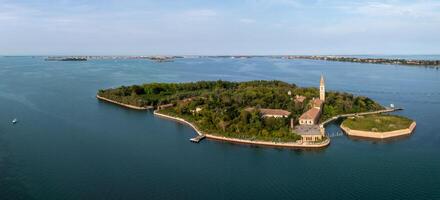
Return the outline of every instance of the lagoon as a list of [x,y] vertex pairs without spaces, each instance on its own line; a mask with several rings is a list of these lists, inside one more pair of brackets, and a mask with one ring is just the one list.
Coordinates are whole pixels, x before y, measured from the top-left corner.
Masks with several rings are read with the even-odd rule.
[[[267,199],[440,199],[440,122],[440,74],[438,70],[419,67],[334,62],[310,60],[288,60],[265,58],[239,59],[215,58],[196,58],[178,59],[173,62],[160,63],[144,60],[93,60],[85,62],[46,62],[43,57],[0,57],[0,199]],[[304,86],[317,86],[321,74],[326,75],[326,89],[368,96],[385,105],[393,104],[406,109],[396,113],[417,120],[417,128],[410,137],[381,141],[370,141],[354,139],[336,133],[341,131],[336,123],[328,126],[327,133],[335,135],[329,148],[316,151],[253,147],[205,140],[198,144],[187,141],[196,134],[190,127],[153,116],[152,112],[131,110],[96,100],[95,96],[98,89],[151,82],[179,82],[205,80],[216,80],[243,81],[261,79],[269,80],[276,79]],[[13,118],[19,118],[17,125],[10,125]]]

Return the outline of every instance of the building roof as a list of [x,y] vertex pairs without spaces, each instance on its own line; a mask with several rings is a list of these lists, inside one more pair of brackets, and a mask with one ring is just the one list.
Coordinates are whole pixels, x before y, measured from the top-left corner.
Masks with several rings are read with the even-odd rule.
[[302,103],[302,101],[303,103],[306,98],[305,96],[300,95],[296,95],[295,97],[295,101],[298,102]]
[[171,104],[164,104],[157,107],[160,109],[162,109],[172,107],[175,105],[173,104],[169,103]]
[[[271,115],[286,116],[290,115],[290,112],[285,110],[279,109],[259,109],[261,114],[266,115]],[[253,108],[247,108],[244,110],[248,111],[252,111],[255,109]]]
[[301,115],[299,119],[302,120],[311,120],[309,119],[313,120],[317,118],[318,116],[319,118],[320,110],[320,109],[313,107],[315,108],[312,108],[307,111]]
[[281,115],[286,116],[290,115],[290,112],[285,110],[279,109],[260,109],[260,112],[264,115]]
[[313,100],[313,106],[316,107],[321,107],[323,103],[323,101],[317,98]]
[[297,127],[296,125],[294,132],[298,134],[299,135],[322,135],[321,130],[320,132],[320,127],[317,125],[298,125]]

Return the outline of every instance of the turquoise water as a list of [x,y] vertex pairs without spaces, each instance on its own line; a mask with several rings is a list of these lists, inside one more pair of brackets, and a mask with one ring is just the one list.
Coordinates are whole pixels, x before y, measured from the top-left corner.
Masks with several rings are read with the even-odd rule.
[[[167,63],[158,63],[142,60],[100,60],[84,62],[45,62],[43,58],[21,57],[2,57],[0,61],[0,199],[218,199],[440,199],[440,122],[440,71],[433,69],[401,66],[330,62],[309,60],[284,60],[263,58],[247,59],[182,59]],[[345,91],[368,96],[385,105],[392,103],[406,109],[398,113],[416,120],[419,126],[411,137],[382,142],[351,139],[345,136],[333,137],[331,145],[326,149],[315,151],[252,147],[205,140],[197,145],[187,140],[195,134],[189,127],[154,117],[151,112],[136,111],[97,101],[95,97],[97,89],[148,82],[174,82],[221,79],[238,81],[258,79],[277,79],[305,86],[318,86],[321,72],[326,76],[326,85],[329,90]],[[339,132],[337,125],[333,124],[326,129],[331,135]],[[16,125],[11,125],[11,120],[16,117],[20,120]]]

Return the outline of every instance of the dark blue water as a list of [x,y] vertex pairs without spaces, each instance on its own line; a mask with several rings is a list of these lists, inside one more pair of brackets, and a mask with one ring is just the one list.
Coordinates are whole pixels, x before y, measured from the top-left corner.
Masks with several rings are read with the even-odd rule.
[[[168,63],[156,63],[143,60],[106,60],[82,62],[45,62],[42,58],[20,57],[0,57],[0,199],[216,199],[440,199],[440,74],[439,70],[413,67],[301,60],[283,60],[262,58],[248,59],[183,59]],[[329,148],[317,151],[266,148],[237,145],[206,140],[199,144],[190,143],[188,139],[196,133],[186,126],[154,117],[151,112],[136,111],[97,101],[95,97],[97,89],[148,82],[173,82],[222,79],[238,81],[258,79],[277,79],[305,86],[318,86],[320,74],[325,74],[327,89],[351,92],[360,95],[366,95],[385,105],[392,103],[406,109],[398,113],[416,120],[418,124],[416,131],[409,137],[382,142],[351,139],[344,136],[334,137]],[[335,133],[341,130],[332,123],[326,132]],[[11,120],[17,116],[19,123],[11,126]]]

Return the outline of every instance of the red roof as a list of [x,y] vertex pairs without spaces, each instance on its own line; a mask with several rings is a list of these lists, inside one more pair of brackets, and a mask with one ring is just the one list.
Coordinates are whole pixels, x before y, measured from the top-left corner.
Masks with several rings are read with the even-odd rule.
[[[279,109],[259,109],[261,114],[266,115],[273,115],[286,116],[290,115],[290,112],[285,110]],[[244,110],[248,111],[252,111],[255,109],[253,108],[247,108]]]
[[321,107],[323,103],[323,101],[319,99],[314,99],[313,102],[313,106],[316,107]]
[[316,108],[311,108],[311,109],[302,114],[299,119],[302,120],[314,120],[318,118],[320,114],[320,109]]
[[264,115],[281,115],[286,116],[290,115],[290,112],[285,110],[279,109],[260,109],[260,112]]

